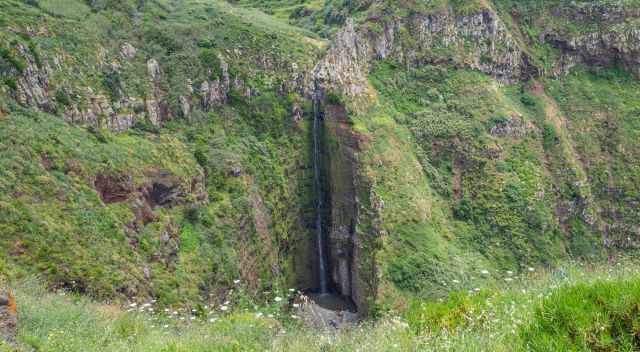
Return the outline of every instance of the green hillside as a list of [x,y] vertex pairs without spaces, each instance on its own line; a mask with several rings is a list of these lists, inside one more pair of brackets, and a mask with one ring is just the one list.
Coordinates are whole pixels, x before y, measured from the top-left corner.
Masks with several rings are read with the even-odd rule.
[[[311,0],[0,0],[0,338],[4,288],[16,290],[19,316],[17,349],[50,351],[121,350],[185,351],[200,350],[381,350],[518,350],[632,351],[637,349],[637,253],[640,231],[640,2],[633,0],[472,0]],[[340,303],[317,319],[338,329],[318,330],[309,309],[324,307],[321,297],[327,294]],[[328,279],[328,292],[322,291],[322,276]]]

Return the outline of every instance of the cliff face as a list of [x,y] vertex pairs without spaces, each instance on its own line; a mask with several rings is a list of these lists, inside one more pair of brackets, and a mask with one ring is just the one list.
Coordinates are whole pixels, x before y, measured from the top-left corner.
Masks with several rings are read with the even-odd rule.
[[[607,251],[610,256],[637,243],[638,223],[630,217],[638,200],[637,190],[622,179],[636,177],[617,168],[620,162],[638,159],[627,147],[635,143],[618,131],[606,137],[599,124],[627,125],[598,101],[583,109],[571,103],[584,104],[583,98],[603,91],[577,91],[566,75],[572,71],[587,82],[594,82],[590,72],[608,72],[619,67],[637,75],[637,9],[617,4],[512,5],[497,1],[462,13],[453,6],[441,13],[416,12],[403,16],[372,11],[358,23],[348,20],[315,68],[314,76],[324,90],[343,96],[349,113],[343,123],[327,118],[326,127],[338,142],[331,154],[332,205],[339,215],[331,217],[333,278],[341,292],[350,292],[356,297],[353,271],[348,276],[346,267],[354,268],[362,258],[355,255],[354,224],[365,209],[382,225],[371,229],[369,242],[383,241],[382,250],[374,250],[380,278],[370,292],[383,301],[391,294],[386,283],[392,280],[396,289],[438,292],[444,280],[460,275],[448,265],[463,270],[476,266],[505,267],[530,263],[550,263],[571,256],[586,256]],[[354,185],[348,180],[367,180],[369,206],[353,205]],[[634,103],[617,97],[614,110],[625,116]],[[421,163],[421,172],[397,163],[410,155]],[[413,137],[399,143],[399,156],[387,149],[391,140],[406,138],[407,131]],[[405,177],[420,179],[413,190],[401,187]],[[463,263],[457,262],[467,246],[474,248]],[[448,217],[469,226],[463,230],[449,223]],[[438,253],[441,241],[448,242],[446,254]],[[613,137],[616,147],[604,147]],[[635,80],[624,89],[636,89]],[[514,98],[512,88],[521,90]],[[407,251],[416,253],[400,259]],[[477,72],[483,75],[452,72]],[[583,23],[578,29],[569,25]],[[375,265],[367,269],[375,273]]]
[[364,25],[356,31],[354,21],[348,20],[344,28],[340,30],[328,51],[315,69],[315,77],[323,82],[325,86],[352,97],[369,93],[367,77],[373,62],[388,59],[393,59],[409,67],[418,67],[429,64],[442,64],[472,68],[491,75],[504,82],[514,82],[533,76],[537,70],[531,65],[529,56],[519,46],[498,16],[491,8],[485,8],[477,13],[457,16],[453,14],[427,15],[418,14],[403,18],[397,18],[386,21],[371,16]]
[[[6,83],[1,89],[2,94],[24,106],[59,115],[72,124],[110,128],[115,131],[124,131],[137,124],[147,123],[159,127],[168,121],[180,118],[188,120],[226,105],[231,98],[248,100],[264,93],[283,95],[293,93],[306,94],[310,81],[307,72],[315,51],[322,46],[322,41],[304,38],[301,34],[279,55],[280,49],[259,47],[285,34],[277,29],[262,27],[260,21],[253,26],[266,31],[254,37],[252,45],[242,47],[243,38],[230,44],[225,43],[241,36],[244,18],[231,15],[232,8],[223,3],[170,8],[152,4],[142,5],[138,18],[114,5],[114,9],[90,9],[83,0],[74,1],[73,9],[81,13],[56,13],[54,9],[43,7],[40,11],[48,16],[48,22],[36,24],[37,11],[30,10],[28,5],[21,5],[13,9],[0,42],[3,54],[2,73]],[[211,22],[191,21],[190,8],[209,14]],[[225,31],[214,31],[215,35],[209,37],[209,27],[215,27],[222,17],[221,13],[228,14]],[[172,10],[173,20],[153,25],[158,15]],[[77,31],[73,25],[93,27],[93,31]],[[191,25],[192,33],[181,33],[181,27]],[[64,37],[66,32],[77,33],[76,37]],[[306,46],[304,54],[300,54],[301,48]]]
[[[424,2],[365,1],[356,8],[334,8],[322,33],[328,33],[345,20],[327,43],[316,34],[278,21],[262,13],[221,2],[186,1],[182,6],[150,2],[94,9],[91,2],[73,0],[74,7],[60,9],[24,3],[8,6],[2,2],[0,41],[0,116],[7,146],[25,144],[24,149],[3,156],[3,176],[0,213],[25,226],[7,226],[13,239],[3,244],[10,267],[38,267],[55,284],[109,297],[119,292],[157,295],[167,289],[166,301],[179,301],[176,280],[185,285],[189,299],[206,293],[222,298],[238,276],[252,290],[288,285],[304,288],[313,287],[312,203],[308,131],[312,94],[317,88],[326,96],[324,130],[330,277],[338,292],[351,297],[363,314],[374,308],[374,303],[403,302],[406,293],[437,296],[447,293],[447,285],[480,268],[515,271],[531,265],[549,265],[572,256],[601,255],[636,246],[640,235],[638,181],[637,82],[640,52],[639,10],[632,3],[601,1],[586,2],[485,0]],[[99,252],[78,250],[84,256],[74,261],[63,250],[83,231],[94,241],[102,230],[113,234],[108,245],[122,256],[113,263]],[[126,287],[117,285],[122,276],[100,281],[86,262],[102,263],[135,283]],[[67,219],[53,208],[39,208],[38,188],[45,184],[47,202],[78,205]],[[54,256],[36,244],[39,235],[60,233],[54,240]],[[28,140],[17,138],[31,121],[42,121]],[[32,228],[26,225],[38,215],[52,220]],[[60,270],[43,262],[51,256]],[[44,133],[49,127],[63,136]],[[15,160],[30,159],[28,167]]]
[[291,26],[272,27],[271,16],[239,13],[225,2],[165,4],[153,2],[123,1],[104,3],[73,0],[60,7],[42,1],[24,2],[0,1],[0,165],[0,224],[3,230],[0,277],[16,278],[25,273],[40,275],[51,287],[70,289],[100,298],[153,297],[167,304],[223,300],[238,279],[248,292],[286,287],[310,287],[311,260],[298,261],[296,257],[308,247],[308,208],[313,201],[308,181],[307,119],[310,105],[304,97],[310,81],[307,74],[323,41]]

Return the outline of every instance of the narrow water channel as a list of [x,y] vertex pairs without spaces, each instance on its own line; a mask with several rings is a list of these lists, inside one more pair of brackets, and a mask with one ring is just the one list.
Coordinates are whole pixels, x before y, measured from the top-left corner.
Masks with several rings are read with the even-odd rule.
[[328,293],[328,287],[327,270],[324,238],[323,223],[324,199],[321,182],[321,161],[320,134],[322,114],[320,105],[321,101],[321,91],[316,87],[313,96],[313,111],[314,115],[313,126],[313,158],[314,180],[316,223],[316,244],[318,261],[319,293],[324,294]]

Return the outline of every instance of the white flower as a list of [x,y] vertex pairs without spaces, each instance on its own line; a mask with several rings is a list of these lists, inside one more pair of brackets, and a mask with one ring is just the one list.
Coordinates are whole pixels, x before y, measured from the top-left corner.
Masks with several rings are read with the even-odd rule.
[[291,288],[290,287],[289,292],[295,292],[295,289]]
[[511,271],[507,271],[508,276],[509,275],[513,275],[513,272]]
[[483,270],[482,269],[481,274],[486,275],[490,274],[489,273],[487,270]]
[[166,308],[165,307],[164,312],[169,312],[169,310],[170,309]]
[[197,317],[194,316],[190,317],[190,320],[195,320],[196,318]]
[[474,288],[473,291],[475,292],[479,292],[480,290],[480,288]]
[[208,320],[210,321],[209,322],[213,323],[214,322],[218,319],[216,318],[212,318]]
[[528,267],[528,271],[530,272],[534,272],[535,270],[536,269],[532,267]]
[[191,309],[192,312],[196,312],[196,309]]
[[137,303],[133,302],[135,303],[131,303],[129,306],[129,307],[133,307],[132,308],[137,306]]
[[261,318],[263,315],[263,313],[261,312],[257,312],[256,314],[256,318]]
[[236,284],[239,284],[241,282],[239,281],[241,280],[237,279],[233,281],[235,285]]
[[291,318],[296,319],[298,319],[298,316],[296,315],[291,315]]
[[230,304],[230,300],[229,302],[228,300],[224,302],[223,305],[229,305]]
[[223,311],[227,311],[228,310],[228,306],[224,305],[219,308]]
[[456,279],[453,279],[452,282],[456,284],[460,283],[460,281]]
[[294,303],[293,306],[294,308],[298,308],[300,305],[296,303]]
[[509,277],[503,279],[507,282],[509,282],[513,281],[513,279]]
[[278,296],[273,299],[277,302],[278,302],[282,301],[282,298]]
[[166,324],[162,326],[164,327],[162,328],[167,328],[170,326]]
[[268,318],[272,318],[275,316],[272,314],[268,314]]

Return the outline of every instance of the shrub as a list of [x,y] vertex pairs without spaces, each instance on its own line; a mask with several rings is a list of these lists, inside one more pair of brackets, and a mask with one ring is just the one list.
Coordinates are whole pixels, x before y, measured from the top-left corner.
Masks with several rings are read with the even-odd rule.
[[523,104],[528,107],[532,108],[537,106],[538,105],[538,101],[537,98],[536,98],[530,94],[524,92],[520,99]]
[[560,140],[554,127],[554,126],[547,124],[545,124],[543,128],[543,145],[545,149],[549,149],[558,144]]
[[17,89],[17,83],[15,79],[10,78],[6,78],[4,81],[5,85],[11,89],[11,90],[16,91]]
[[55,94],[55,98],[58,103],[62,105],[67,107],[71,105],[71,100],[70,96],[65,89],[58,89]]
[[137,121],[133,126],[132,128],[140,132],[144,132],[148,133],[159,134],[160,132],[160,128],[147,121]]
[[343,98],[338,94],[334,92],[329,92],[327,95],[326,100],[328,104],[335,105],[342,105],[343,103]]
[[111,70],[106,70],[103,73],[103,77],[102,81],[103,85],[107,91],[112,101],[118,101],[122,96],[122,90],[123,84],[120,75],[117,71]]
[[591,285],[583,284],[561,289],[543,301],[541,306],[537,308],[529,325],[520,333],[527,350],[532,351],[624,351],[638,350],[640,346],[640,341],[638,337],[640,333],[640,278],[627,281],[603,282]]
[[109,139],[107,134],[103,129],[93,126],[88,126],[87,131],[93,135],[100,143],[108,143]]
[[26,64],[15,56],[10,49],[4,47],[0,47],[0,70],[3,66],[3,60],[13,67],[21,74],[26,70]]

